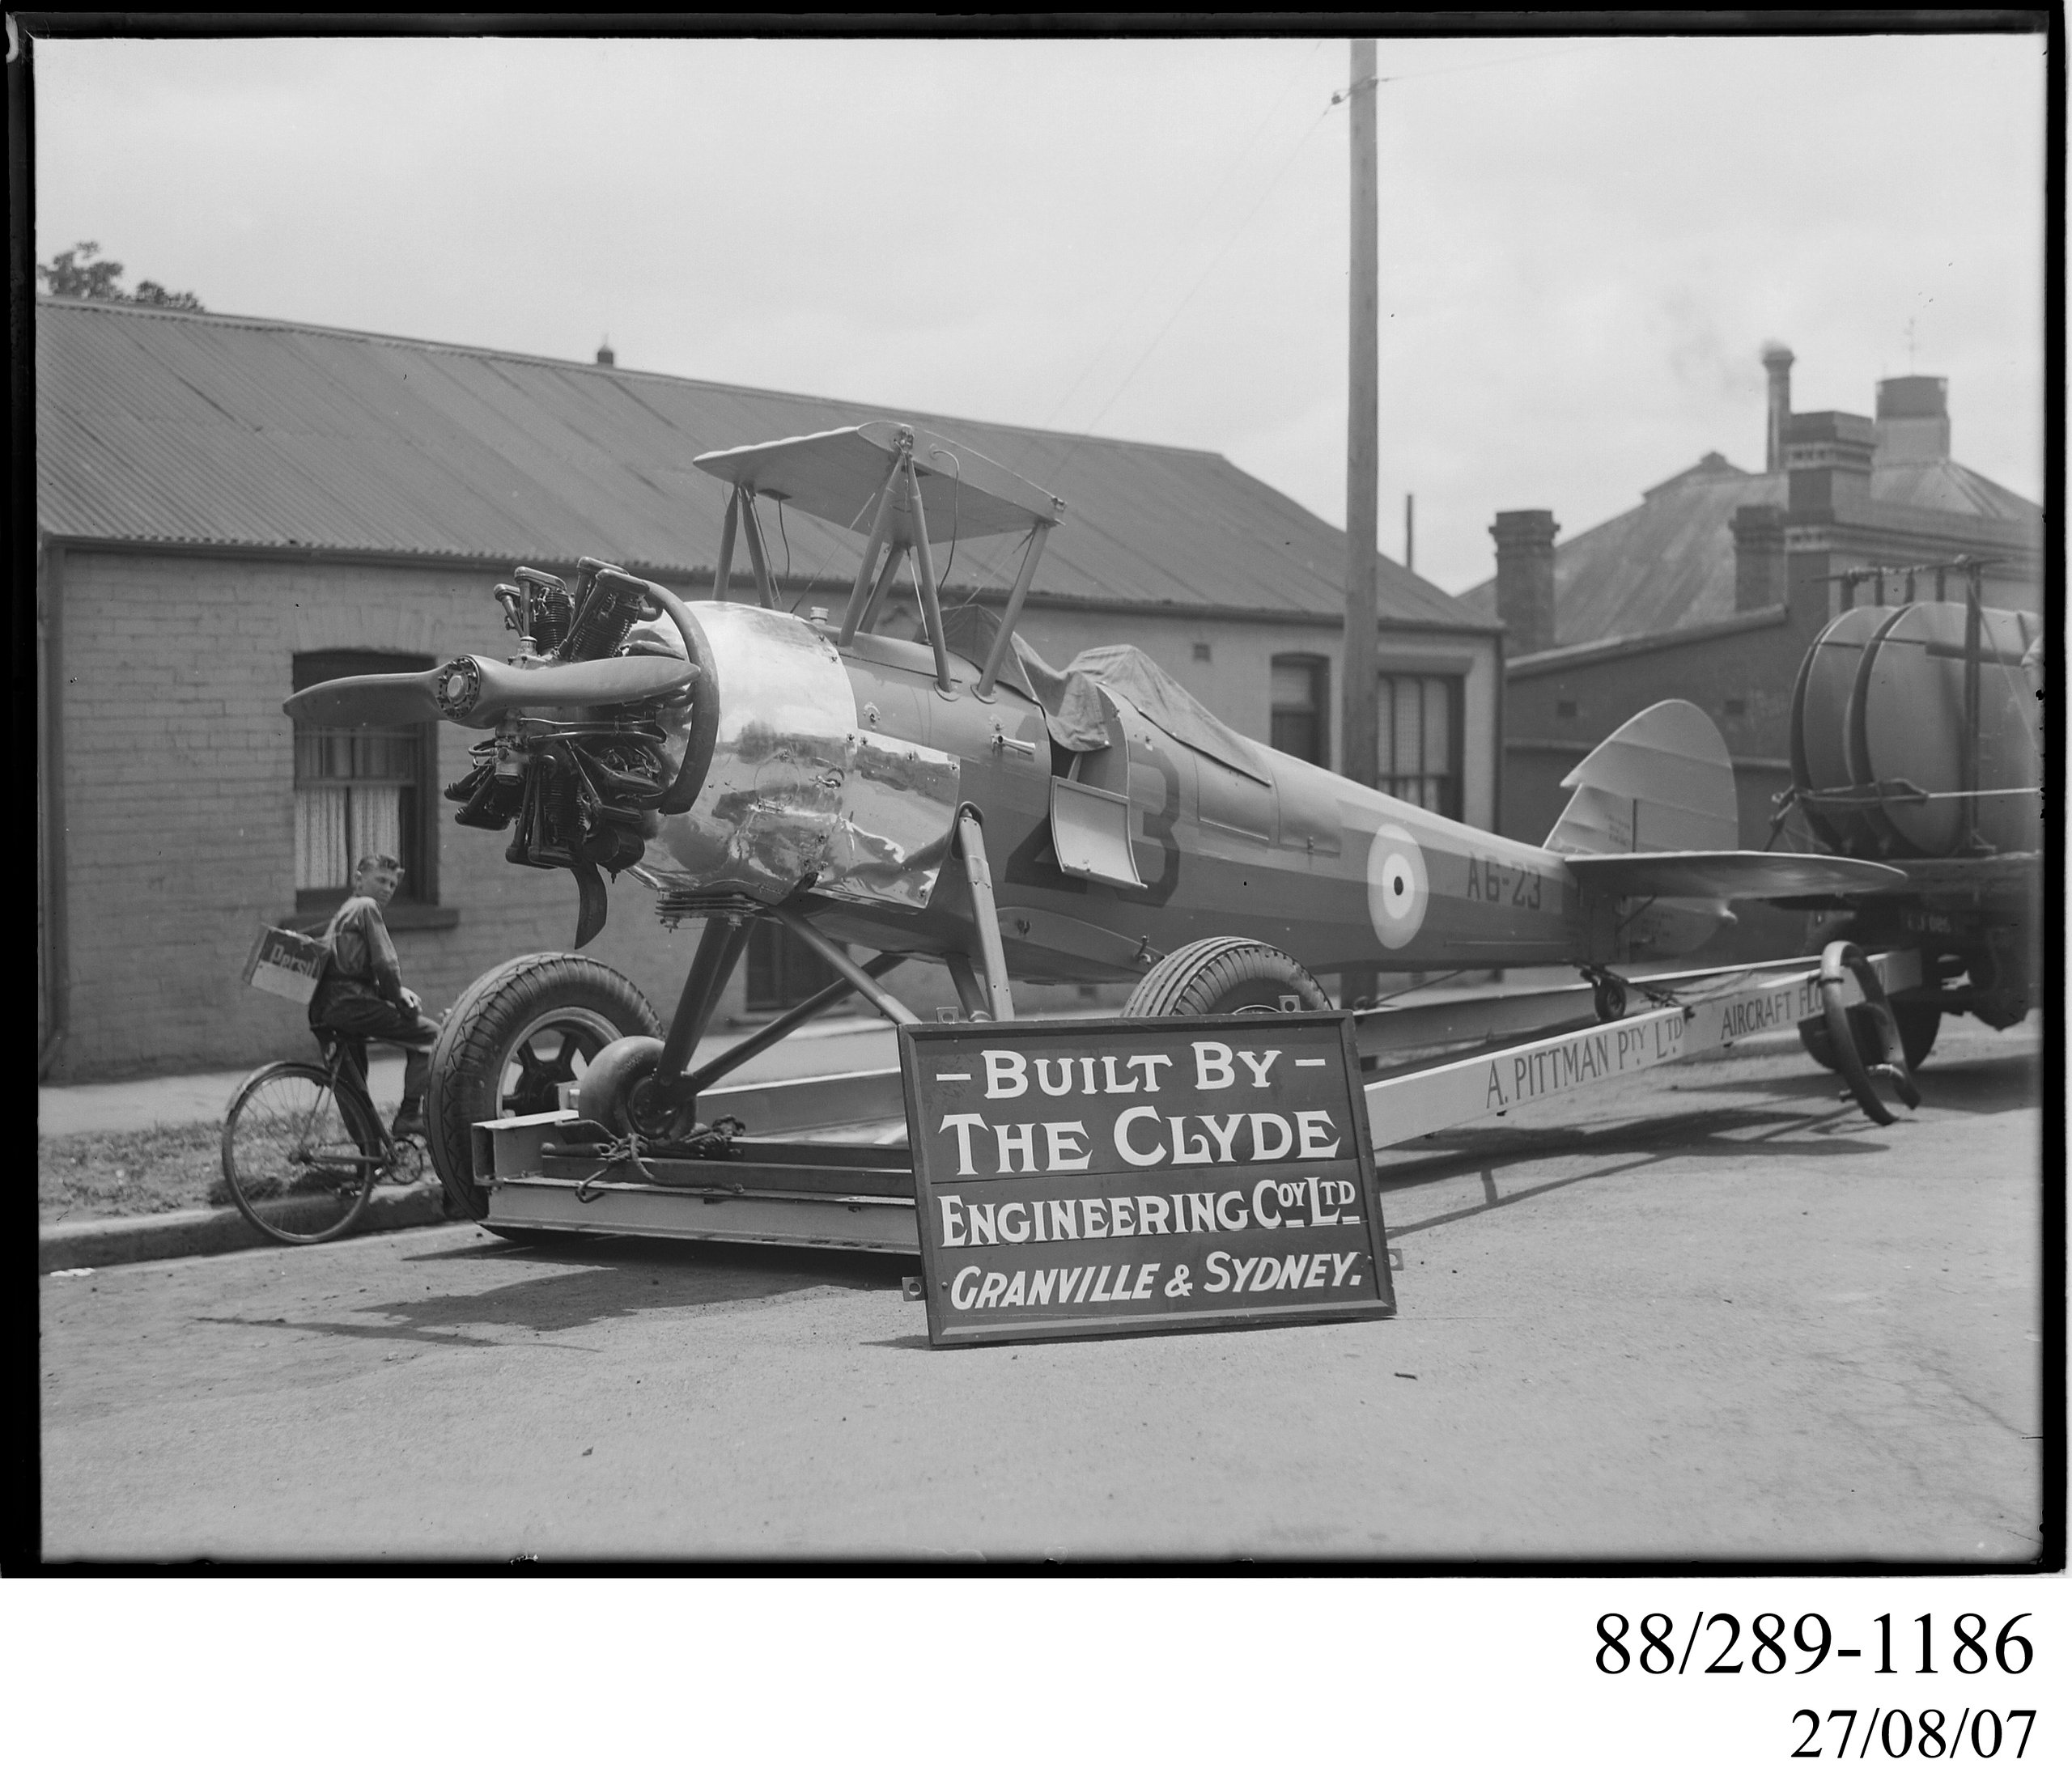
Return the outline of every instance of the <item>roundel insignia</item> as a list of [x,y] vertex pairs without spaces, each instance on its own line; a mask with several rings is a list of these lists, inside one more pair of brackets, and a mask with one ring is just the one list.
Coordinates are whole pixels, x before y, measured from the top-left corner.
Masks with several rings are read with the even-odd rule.
[[1385,948],[1396,951],[1410,944],[1421,928],[1429,901],[1429,882],[1424,857],[1416,841],[1400,825],[1384,825],[1377,830],[1369,850],[1367,871],[1370,915],[1377,936]]

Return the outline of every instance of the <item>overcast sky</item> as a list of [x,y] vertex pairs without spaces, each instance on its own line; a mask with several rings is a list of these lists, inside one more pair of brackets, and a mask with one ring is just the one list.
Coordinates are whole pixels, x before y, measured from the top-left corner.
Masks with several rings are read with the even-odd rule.
[[[89,237],[137,277],[196,292],[207,307],[588,360],[608,336],[622,366],[1010,423],[1090,431],[1217,451],[1337,524],[1344,513],[1348,117],[1345,40],[1167,41],[44,40],[35,47],[38,257]],[[1548,507],[1572,536],[1711,450],[1762,467],[1764,341],[1794,349],[1796,406],[1871,413],[1877,378],[1914,371],[1949,376],[1956,456],[2031,498],[2042,498],[2044,43],[2040,36],[1383,40],[1380,47],[1381,547],[1400,558],[1403,492],[1417,495],[1417,568],[1455,592],[1490,574],[1494,511]]]

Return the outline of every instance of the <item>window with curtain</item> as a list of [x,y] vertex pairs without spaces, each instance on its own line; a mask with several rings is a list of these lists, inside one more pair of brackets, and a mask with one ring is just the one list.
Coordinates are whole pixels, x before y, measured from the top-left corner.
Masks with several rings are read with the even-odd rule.
[[1271,717],[1270,745],[1278,751],[1323,766],[1329,766],[1328,662],[1323,656],[1290,655],[1273,656],[1271,664]]
[[1458,676],[1383,674],[1378,682],[1378,785],[1387,794],[1450,818],[1458,819],[1462,812],[1460,772],[1462,681]]
[[[333,906],[348,893],[355,862],[369,854],[387,853],[402,861],[405,874],[397,902],[430,904],[437,901],[427,828],[433,808],[431,779],[435,770],[435,725],[406,725],[388,729],[329,729],[296,723],[294,740],[295,884],[298,910],[322,910]],[[297,655],[293,660],[293,689],[297,691],[344,675],[421,671],[433,665],[427,657],[364,652],[329,651]]]

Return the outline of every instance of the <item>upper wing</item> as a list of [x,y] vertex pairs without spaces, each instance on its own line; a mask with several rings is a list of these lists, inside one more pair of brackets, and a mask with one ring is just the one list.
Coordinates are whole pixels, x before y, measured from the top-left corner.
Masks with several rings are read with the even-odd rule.
[[1726,900],[1854,893],[1900,889],[1908,882],[1904,871],[1876,863],[1824,855],[1728,850],[1563,855],[1564,863],[1587,891],[1604,896],[1688,897]]
[[[881,422],[699,455],[695,465],[720,479],[788,503],[792,508],[867,536],[872,531],[889,473],[898,459],[900,433],[911,433],[914,469],[920,483],[930,541],[1025,532],[1033,525],[1056,524],[1062,504],[1050,494],[977,452],[921,429]],[[894,508],[903,513],[908,502],[903,488],[894,490]]]

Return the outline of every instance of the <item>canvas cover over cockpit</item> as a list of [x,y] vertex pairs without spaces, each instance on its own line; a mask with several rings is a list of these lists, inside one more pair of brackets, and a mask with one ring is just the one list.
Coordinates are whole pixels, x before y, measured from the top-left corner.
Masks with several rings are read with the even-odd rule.
[[[1095,682],[1119,693],[1137,712],[1176,740],[1263,784],[1273,782],[1256,745],[1225,723],[1140,648],[1127,644],[1098,646],[1080,652],[1063,670],[1053,668],[1017,633],[1000,677],[1043,707],[1051,739],[1065,749],[1081,753],[1105,747],[1111,740]],[[944,613],[949,648],[970,661],[983,661],[989,652],[1000,625],[999,616],[989,608],[968,603]]]

